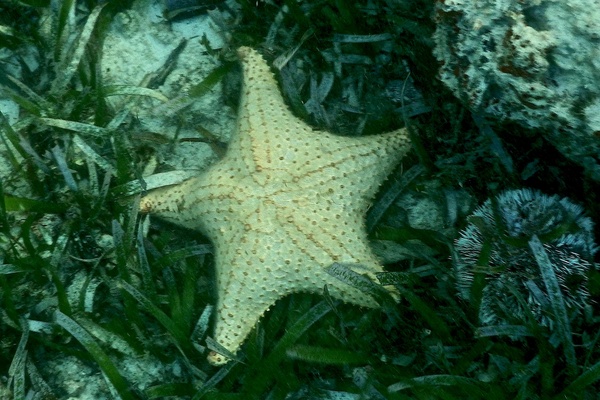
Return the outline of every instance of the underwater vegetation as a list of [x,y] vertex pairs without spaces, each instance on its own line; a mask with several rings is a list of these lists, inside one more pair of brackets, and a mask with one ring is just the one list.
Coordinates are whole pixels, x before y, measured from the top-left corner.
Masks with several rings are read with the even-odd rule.
[[[600,389],[600,277],[595,239],[599,235],[600,195],[589,169],[557,150],[546,134],[494,119],[468,107],[444,86],[434,54],[435,8],[443,3],[430,0],[371,1],[299,0],[196,2],[61,0],[7,0],[0,3],[0,398],[211,399],[596,399]],[[244,45],[257,49],[267,60],[292,111],[318,129],[349,135],[367,135],[407,126],[414,147],[382,187],[370,209],[366,222],[369,238],[391,252],[376,254],[387,263],[378,281],[397,290],[399,302],[386,301],[379,285],[336,263],[327,272],[382,302],[380,309],[365,309],[334,300],[324,286],[322,294],[294,294],[281,299],[264,315],[232,362],[217,368],[205,361],[209,351],[223,351],[211,337],[216,303],[213,247],[204,235],[156,220],[144,221],[137,208],[141,194],[155,183],[143,179],[149,166],[181,179],[167,159],[185,145],[193,146],[192,158],[200,158],[200,146],[215,160],[228,133],[216,131],[215,140],[204,126],[226,114],[233,121],[239,76],[232,50]],[[140,51],[109,51],[115,30],[132,21],[148,21],[145,34],[153,44],[179,33],[182,25],[205,17],[223,39],[222,47],[211,46],[200,31],[167,45],[168,53],[136,83],[110,82],[102,58],[117,52],[122,69],[110,71],[120,79],[143,60]],[[181,54],[192,45],[213,69],[195,81],[199,61],[188,64]],[[166,87],[173,70],[190,65],[190,73],[177,71],[185,85]],[[150,130],[146,121],[152,116],[164,117],[167,132]],[[194,107],[205,101],[199,116]],[[354,195],[341,189],[339,196]]]

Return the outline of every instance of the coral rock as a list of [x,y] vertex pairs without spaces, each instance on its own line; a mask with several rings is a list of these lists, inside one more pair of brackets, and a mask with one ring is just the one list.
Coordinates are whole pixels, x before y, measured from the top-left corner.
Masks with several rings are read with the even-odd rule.
[[440,75],[443,82],[464,102],[473,110],[498,119],[517,122],[525,127],[544,130],[546,137],[567,157],[583,166],[594,180],[600,180],[600,51],[598,44],[600,37],[600,8],[597,0],[566,1],[562,0],[508,0],[504,1],[490,0],[471,1],[459,0],[438,1],[437,14],[438,27],[434,35],[436,46],[434,52],[441,64]]

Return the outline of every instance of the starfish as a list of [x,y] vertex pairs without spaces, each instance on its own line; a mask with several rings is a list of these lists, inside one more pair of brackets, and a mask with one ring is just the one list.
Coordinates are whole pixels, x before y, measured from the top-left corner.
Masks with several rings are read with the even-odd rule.
[[[375,308],[379,305],[371,296],[329,275],[325,269],[334,263],[351,264],[353,270],[372,278],[383,269],[369,247],[364,220],[364,216],[379,186],[408,151],[410,144],[406,129],[401,129],[381,135],[357,137],[343,137],[316,131],[291,113],[287,107],[266,62],[259,53],[249,47],[242,47],[237,50],[243,66],[243,83],[237,122],[237,132],[232,136],[225,156],[206,171],[177,185],[156,189],[142,198],[140,209],[184,227],[202,231],[213,242],[216,268],[217,301],[214,339],[234,355],[263,315],[278,299],[295,292],[322,293],[325,284],[331,297],[361,306]],[[227,357],[212,351],[207,358],[212,365],[222,365],[229,361]]]

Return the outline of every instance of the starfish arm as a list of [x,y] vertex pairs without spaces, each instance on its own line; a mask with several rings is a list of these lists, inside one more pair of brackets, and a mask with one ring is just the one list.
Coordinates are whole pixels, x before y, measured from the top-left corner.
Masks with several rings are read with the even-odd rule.
[[322,153],[317,153],[301,167],[291,171],[291,175],[295,175],[298,187],[304,190],[312,188],[322,193],[329,192],[335,192],[340,202],[345,204],[344,196],[362,201],[364,212],[381,184],[405,155],[409,149],[409,141],[405,128],[385,134],[353,138],[342,138],[329,134],[323,137]]
[[191,178],[178,185],[164,187],[153,190],[143,196],[140,202],[140,211],[143,213],[153,213],[166,219],[171,219],[179,215],[186,203],[186,198],[190,187],[195,185],[199,178]]
[[[140,212],[145,213],[150,213],[170,222],[189,229],[199,230],[208,234],[207,230],[210,230],[216,220],[217,225],[226,225],[235,220],[236,216],[231,204],[235,201],[232,197],[220,195],[216,189],[219,185],[210,179],[210,174],[206,173],[198,177],[191,178],[178,185],[160,188],[150,192],[143,197],[140,202]],[[205,224],[206,217],[209,213],[213,220],[213,224]]]
[[[324,269],[337,259],[341,262],[359,262],[364,261],[379,271],[383,270],[365,246],[363,257],[355,258],[332,254],[330,250],[315,242],[311,242],[312,247],[307,245],[303,238],[291,229],[284,232],[274,232],[259,227],[258,229],[232,229],[225,232],[216,242],[217,288],[217,305],[214,340],[234,354],[238,351],[248,335],[262,317],[278,299],[295,292],[321,293],[326,284],[330,295],[334,298],[366,307],[374,308],[378,306],[374,299],[357,289],[344,283],[329,275]],[[209,357],[210,362],[217,365],[227,362],[226,357],[213,353]],[[243,250],[231,251],[231,242],[243,244]]]
[[[261,55],[253,49],[246,47],[242,47],[237,51],[242,64],[244,79],[242,87],[238,112],[237,133],[230,142],[227,154],[233,159],[244,160],[243,168],[256,179],[259,184],[265,184],[270,175],[254,174],[259,173],[273,164],[279,162],[276,149],[286,145],[280,141],[279,135],[273,135],[266,134],[270,127],[276,126],[280,127],[282,132],[293,130],[298,133],[303,130],[312,131],[305,123],[293,116],[287,107],[277,85],[275,78]],[[249,134],[251,132],[261,133],[257,135]]]
[[[287,169],[290,173],[288,179],[293,179],[329,166],[335,168],[337,164],[352,163],[365,168],[369,166],[375,171],[381,171],[381,162],[393,166],[403,157],[410,147],[410,143],[406,130],[402,129],[382,135],[354,138],[342,137],[323,132],[316,132],[307,124],[292,114],[281,95],[274,77],[261,55],[253,49],[242,47],[238,51],[243,67],[244,78],[238,114],[237,134],[232,139],[227,153],[234,160],[244,160],[245,164],[238,166],[252,176],[258,184],[263,185],[271,182],[274,175],[268,171]],[[390,168],[384,168],[388,173]],[[370,171],[365,171],[368,176]]]

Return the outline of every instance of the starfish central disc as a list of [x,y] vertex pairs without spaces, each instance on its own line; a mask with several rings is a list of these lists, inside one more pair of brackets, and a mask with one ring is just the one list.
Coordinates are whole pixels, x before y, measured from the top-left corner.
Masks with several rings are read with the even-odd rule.
[[[253,49],[242,47],[237,51],[242,63],[244,76],[236,132],[232,137],[226,155],[205,172],[178,185],[152,191],[141,200],[141,212],[151,213],[182,226],[204,232],[214,244],[217,286],[217,310],[214,339],[234,354],[261,317],[278,299],[295,292],[321,293],[326,284],[332,297],[366,307],[379,306],[371,296],[329,275],[325,269],[333,263],[352,263],[356,272],[375,278],[375,273],[384,271],[370,249],[364,224],[364,216],[379,186],[409,149],[410,143],[405,129],[374,136],[343,137],[324,132],[317,132],[292,114],[284,102],[273,75],[262,56]],[[228,361],[225,356],[212,352],[207,359],[217,366]]]

